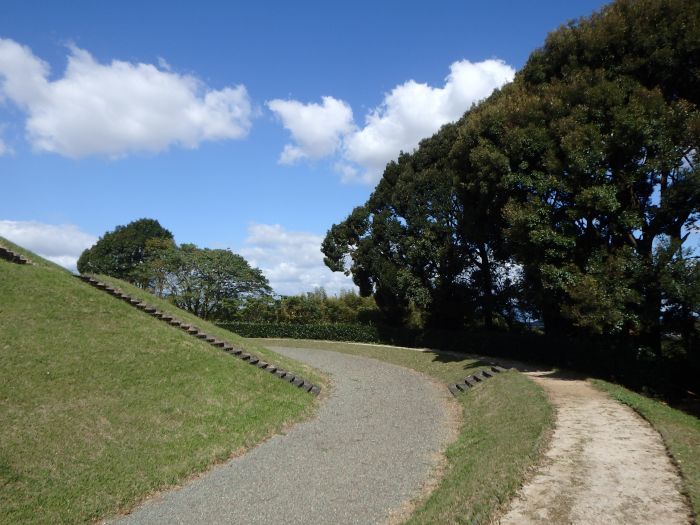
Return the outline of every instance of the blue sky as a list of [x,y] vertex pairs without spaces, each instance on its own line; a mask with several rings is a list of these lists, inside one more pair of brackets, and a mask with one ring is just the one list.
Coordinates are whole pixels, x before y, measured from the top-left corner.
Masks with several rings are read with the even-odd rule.
[[604,5],[600,1],[462,2],[407,3],[403,2],[284,2],[241,5],[237,3],[113,2],[75,1],[68,3],[4,0],[0,8],[0,234],[70,267],[81,250],[106,231],[141,217],[155,218],[174,233],[176,240],[211,247],[229,247],[263,269],[278,293],[297,293],[321,285],[333,292],[350,286],[349,279],[324,269],[318,246],[327,229],[368,198],[385,162],[459,115],[471,104],[508,80],[551,30],[577,16],[585,16]]

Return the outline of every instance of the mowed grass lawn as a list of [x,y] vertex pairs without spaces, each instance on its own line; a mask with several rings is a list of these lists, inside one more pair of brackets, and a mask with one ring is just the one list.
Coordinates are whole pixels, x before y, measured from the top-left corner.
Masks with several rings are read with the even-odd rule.
[[168,301],[119,279],[104,275],[96,275],[95,278],[110,285],[135,298],[139,299],[180,320],[198,328],[213,336],[226,341],[235,346],[242,348],[271,363],[278,367],[291,371],[320,386],[324,387],[326,379],[313,368],[271,351],[262,345],[257,344],[252,340],[244,338],[235,333],[207,321],[179,308]]
[[314,397],[151,317],[76,279],[68,272],[27,253],[38,265],[20,266],[0,260],[0,523],[86,523],[128,508],[150,493],[174,485],[264,438],[313,413]]
[[687,493],[690,499],[696,517],[700,516],[700,419],[673,408],[663,403],[631,391],[619,385],[600,380],[592,380],[593,385],[608,393],[612,397],[634,409],[652,425],[661,435],[668,449],[681,472]]
[[[439,486],[426,500],[420,503],[408,523],[415,524],[472,524],[489,522],[503,505],[507,504],[520,486],[526,475],[527,469],[537,461],[546,443],[554,418],[553,411],[542,389],[520,373],[511,371],[499,374],[456,398],[462,407],[463,421],[457,440],[446,449],[447,466]],[[256,343],[270,346],[315,348],[336,351],[369,357],[411,368],[429,375],[447,385],[475,372],[486,363],[471,358],[385,346],[284,339],[256,339]]]

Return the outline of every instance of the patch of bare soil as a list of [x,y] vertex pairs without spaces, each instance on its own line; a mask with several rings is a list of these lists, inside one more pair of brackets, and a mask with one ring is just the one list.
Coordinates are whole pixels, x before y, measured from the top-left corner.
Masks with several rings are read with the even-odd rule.
[[687,501],[683,494],[681,480],[667,453],[661,438],[655,430],[631,409],[613,400],[583,380],[557,377],[552,372],[529,372],[530,376],[546,390],[557,411],[557,418],[549,449],[545,454],[542,463],[511,504],[510,508],[500,521],[502,525],[511,524],[684,524],[691,523],[692,517]]

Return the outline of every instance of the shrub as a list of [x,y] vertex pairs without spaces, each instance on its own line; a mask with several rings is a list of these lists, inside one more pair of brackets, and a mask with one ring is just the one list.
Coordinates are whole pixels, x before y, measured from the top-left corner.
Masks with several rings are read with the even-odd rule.
[[282,323],[226,322],[222,322],[217,324],[244,337],[269,338],[286,338],[343,341],[375,343],[385,342],[386,333],[375,326],[355,324],[344,324],[340,323],[334,324],[327,323],[317,324]]

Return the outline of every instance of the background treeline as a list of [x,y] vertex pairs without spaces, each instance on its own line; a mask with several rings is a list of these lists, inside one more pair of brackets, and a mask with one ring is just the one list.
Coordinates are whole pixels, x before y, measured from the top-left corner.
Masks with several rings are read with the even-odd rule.
[[700,272],[695,251],[700,194],[699,149],[700,138],[700,3],[695,0],[618,0],[592,16],[550,33],[543,48],[534,52],[514,81],[420,144],[417,150],[389,164],[370,199],[329,231],[322,246],[329,268],[350,274],[364,296],[373,296],[387,322],[396,326],[415,324],[416,311],[426,330],[517,329],[528,319],[542,320],[547,335],[567,341],[593,341],[606,349],[603,354],[639,359],[671,357],[698,367]]
[[261,270],[250,266],[244,258],[226,249],[203,249],[191,244],[176,245],[171,232],[152,219],[140,219],[125,225],[121,225],[103,235],[94,246],[84,251],[78,261],[78,269],[81,273],[110,275],[127,281],[171,301],[177,306],[203,318],[223,322],[306,325],[365,325],[382,322],[383,317],[372,297],[361,297],[352,291],[341,292],[338,296],[328,296],[323,288],[294,296],[275,296]]
[[251,267],[245,259],[227,249],[213,249],[199,248],[193,244],[176,244],[171,233],[153,219],[141,219],[124,226],[117,226],[114,231],[105,233],[94,246],[84,251],[78,261],[77,267],[80,273],[109,275],[120,278],[170,300],[177,306],[205,319],[230,319],[247,301],[270,296],[272,291],[267,280],[260,269]]
[[292,296],[276,296],[268,295],[251,298],[243,303],[229,319],[241,322],[255,323],[314,324],[375,324],[382,321],[382,316],[372,297],[362,297],[352,291],[343,291],[337,296],[328,296],[323,288],[319,288],[314,291]]
[[291,296],[274,297],[266,296],[248,300],[228,319],[218,321],[217,324],[245,337],[268,337],[332,340],[363,342],[381,342],[385,340],[378,329],[383,323],[383,317],[372,297],[362,297],[352,291],[341,292],[338,297],[328,295],[322,287],[312,292]]

